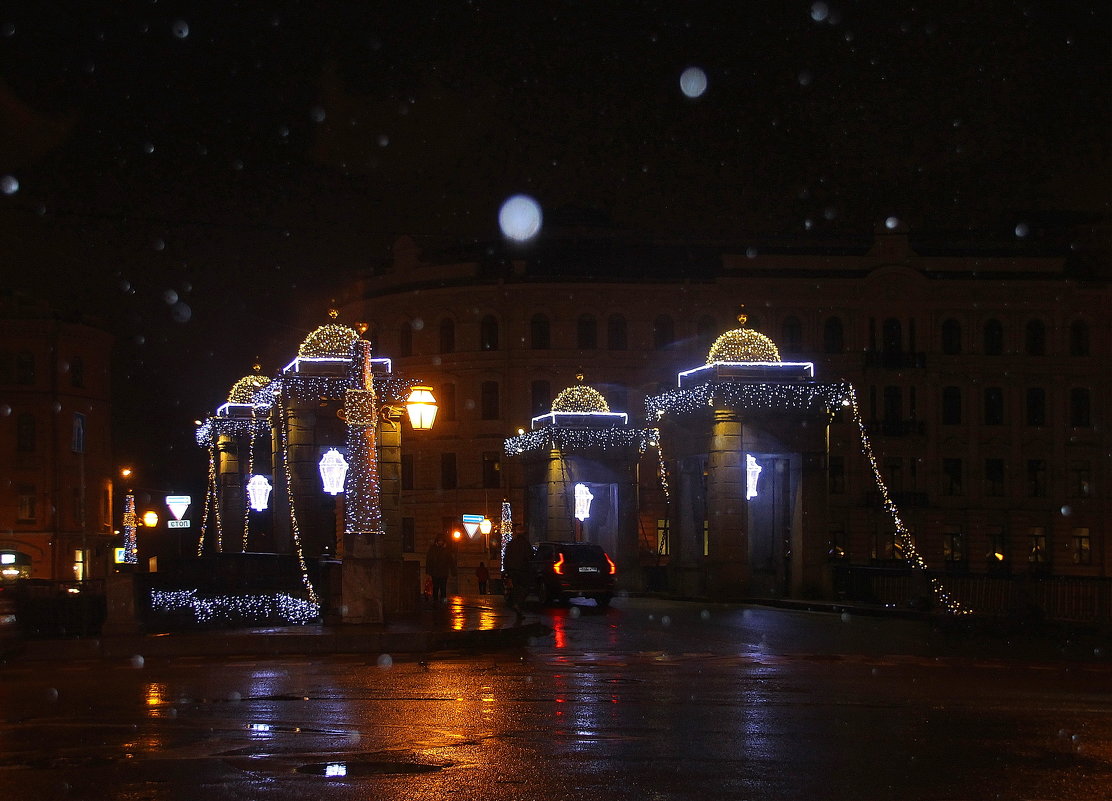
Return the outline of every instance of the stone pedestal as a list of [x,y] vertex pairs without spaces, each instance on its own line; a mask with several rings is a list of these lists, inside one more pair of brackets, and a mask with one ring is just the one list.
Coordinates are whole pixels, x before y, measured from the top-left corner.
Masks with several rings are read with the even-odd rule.
[[135,599],[135,587],[134,576],[129,573],[107,576],[105,583],[106,605],[106,617],[102,629],[102,635],[106,636],[134,634],[139,631]]

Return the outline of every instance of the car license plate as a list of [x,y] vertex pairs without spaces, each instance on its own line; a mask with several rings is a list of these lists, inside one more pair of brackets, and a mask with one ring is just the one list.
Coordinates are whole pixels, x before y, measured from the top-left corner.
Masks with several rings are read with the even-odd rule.
[[596,573],[600,572],[598,567],[588,566],[583,566],[578,569],[580,573]]

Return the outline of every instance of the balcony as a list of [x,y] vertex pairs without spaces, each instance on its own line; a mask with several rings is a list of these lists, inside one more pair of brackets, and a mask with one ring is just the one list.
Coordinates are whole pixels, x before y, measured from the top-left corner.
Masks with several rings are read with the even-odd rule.
[[864,367],[890,370],[911,369],[920,369],[925,368],[926,356],[925,352],[879,351],[872,350],[864,352]]

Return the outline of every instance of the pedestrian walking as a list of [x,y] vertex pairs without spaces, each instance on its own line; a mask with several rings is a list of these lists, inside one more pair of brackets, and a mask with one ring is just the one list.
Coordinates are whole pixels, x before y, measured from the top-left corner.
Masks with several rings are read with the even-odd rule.
[[483,595],[487,594],[489,578],[490,577],[489,570],[481,560],[475,570],[475,573],[478,584],[478,590],[479,594]]
[[434,604],[445,603],[447,599],[446,595],[447,581],[453,570],[453,556],[443,535],[438,534],[430,546],[426,555],[425,569],[432,582],[432,600]]
[[523,531],[514,535],[506,547],[503,565],[503,571],[510,581],[510,588],[509,605],[520,613],[531,584],[531,563],[534,553],[526,532]]

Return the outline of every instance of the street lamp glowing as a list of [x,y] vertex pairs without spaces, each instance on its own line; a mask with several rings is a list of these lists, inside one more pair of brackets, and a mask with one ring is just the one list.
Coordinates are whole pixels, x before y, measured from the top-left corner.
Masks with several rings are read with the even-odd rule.
[[479,532],[484,535],[489,535],[492,529],[492,522],[489,518],[484,518],[479,524]]
[[149,527],[153,527],[157,526],[159,519],[158,514],[153,511],[148,511],[143,514],[142,519],[143,525]]
[[348,467],[348,463],[336,448],[330,448],[321,459],[318,465],[325,492],[334,495],[344,492],[344,482]]
[[430,430],[433,426],[438,408],[430,387],[426,386],[414,386],[405,404],[412,427],[416,430]]

